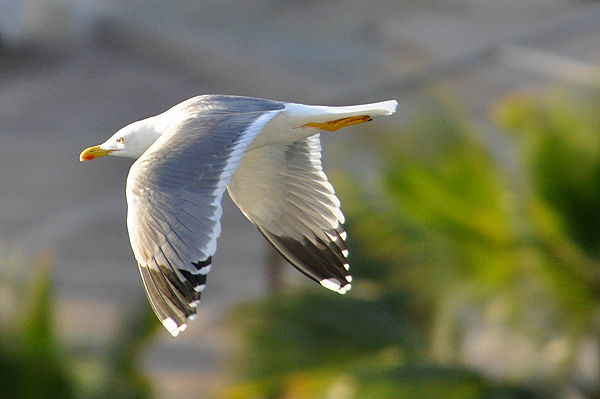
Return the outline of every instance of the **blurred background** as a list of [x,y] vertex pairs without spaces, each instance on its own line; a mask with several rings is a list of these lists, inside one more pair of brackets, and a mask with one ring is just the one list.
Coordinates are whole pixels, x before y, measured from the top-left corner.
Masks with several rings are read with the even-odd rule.
[[[78,0],[0,0],[0,398],[332,398],[600,398],[600,3],[589,0],[309,0],[206,1]],[[180,337],[172,338],[150,311],[127,238],[124,184],[131,161],[116,158],[81,164],[77,158],[82,149],[102,142],[127,123],[160,113],[180,101],[204,93],[225,93],[317,104],[338,105],[398,99],[398,114],[322,136],[325,168],[338,193],[347,218],[353,290],[341,297],[307,280],[272,253],[258,232],[226,197],[221,238],[197,318]]]

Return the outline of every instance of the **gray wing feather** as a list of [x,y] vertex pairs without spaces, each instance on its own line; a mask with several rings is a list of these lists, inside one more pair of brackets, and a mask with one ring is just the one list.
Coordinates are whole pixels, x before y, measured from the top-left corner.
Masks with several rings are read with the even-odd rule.
[[220,233],[221,201],[224,192],[248,145],[271,118],[284,107],[281,103],[251,99],[215,96],[192,99],[181,122],[167,130],[132,166],[127,180],[128,226],[131,242],[149,300],[155,312],[169,331],[174,335],[185,328],[187,319],[192,318],[204,287],[212,256],[216,250],[216,241]]
[[349,289],[351,278],[348,272],[347,251],[344,241],[345,233],[342,225],[344,217],[339,208],[340,204],[321,167],[321,148],[319,134],[299,140],[291,144],[271,145],[248,150],[242,160],[228,187],[232,199],[280,254],[301,272],[327,287],[342,293]]

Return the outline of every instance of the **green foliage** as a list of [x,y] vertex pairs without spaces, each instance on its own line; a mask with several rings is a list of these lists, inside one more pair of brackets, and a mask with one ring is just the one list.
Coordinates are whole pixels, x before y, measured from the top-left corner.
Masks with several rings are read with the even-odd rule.
[[[112,345],[108,347],[104,356],[91,359],[60,342],[56,337],[52,318],[53,300],[50,268],[48,262],[40,262],[33,268],[29,268],[31,274],[21,281],[22,275],[17,273],[17,278],[4,272],[0,287],[1,298],[8,303],[3,303],[3,318],[0,327],[0,399],[67,399],[71,398],[86,399],[143,399],[151,397],[151,385],[138,366],[140,355],[159,324],[152,312],[136,310],[126,317],[126,322]],[[27,270],[18,265],[15,270]],[[93,370],[87,374],[84,370]]]
[[349,390],[357,398],[387,397],[392,398],[404,397],[437,398],[441,393],[456,389],[457,393],[446,397],[467,398],[482,392],[485,388],[479,378],[468,372],[438,368],[417,368],[404,366],[415,359],[418,343],[414,341],[415,332],[397,312],[397,304],[392,301],[369,301],[329,294],[319,291],[293,295],[278,294],[270,298],[266,303],[245,305],[238,308],[232,317],[237,327],[252,345],[236,362],[238,375],[243,376],[246,381],[228,391],[227,395],[232,398],[263,397],[336,397],[335,392]]
[[[312,293],[303,295],[275,295],[265,303],[255,305],[249,304],[238,309],[233,317],[237,327],[242,329],[258,348],[245,354],[240,371],[250,376],[259,378],[276,373],[284,374],[296,370],[309,369],[313,367],[330,367],[335,368],[348,367],[351,362],[357,362],[358,368],[369,359],[386,356],[395,362],[410,356],[411,338],[411,329],[396,313],[394,308],[381,303],[352,299],[320,293]],[[312,351],[304,351],[305,347],[311,347]],[[373,335],[375,329],[380,334]]]
[[599,93],[595,91],[588,93],[548,93],[545,101],[539,101],[538,97],[521,94],[509,97],[499,104],[496,111],[496,118],[500,124],[517,133],[521,151],[527,164],[528,177],[536,193],[557,213],[565,227],[569,236],[590,255],[598,257],[600,249],[600,214],[597,207],[600,202],[600,113],[598,110]]
[[152,397],[152,385],[150,380],[140,371],[139,362],[144,350],[157,330],[163,327],[144,301],[139,308],[132,309],[123,319],[123,324],[113,343],[108,349],[102,364],[102,377],[98,383],[91,385],[92,389],[87,388],[86,398],[94,399],[102,399],[106,398],[117,399],[144,399]]
[[[245,343],[236,360],[239,383],[225,393],[229,398],[548,398],[578,384],[577,351],[583,341],[598,338],[597,312],[600,298],[599,258],[600,244],[600,118],[597,93],[566,94],[562,96],[513,96],[500,102],[494,113],[498,125],[515,131],[505,149],[522,155],[516,164],[501,163],[470,125],[468,118],[439,103],[430,103],[417,119],[403,122],[403,130],[381,134],[367,133],[360,149],[370,146],[378,156],[379,180],[361,182],[358,176],[335,175],[335,187],[343,200],[348,220],[350,259],[355,279],[352,292],[343,297],[321,292],[292,293],[240,308],[232,318]],[[466,356],[474,332],[494,331],[494,342],[485,342],[505,349],[501,357],[474,361]],[[497,378],[486,378],[488,370]],[[477,363],[479,372],[469,368]]]
[[50,318],[51,294],[48,265],[41,263],[34,269],[30,280],[21,295],[22,301],[18,311],[20,318],[18,331],[11,333],[6,331],[0,343],[0,397],[4,398],[27,399],[55,398],[66,399],[75,397],[74,383],[69,376],[69,370],[64,366],[61,350],[53,334]]

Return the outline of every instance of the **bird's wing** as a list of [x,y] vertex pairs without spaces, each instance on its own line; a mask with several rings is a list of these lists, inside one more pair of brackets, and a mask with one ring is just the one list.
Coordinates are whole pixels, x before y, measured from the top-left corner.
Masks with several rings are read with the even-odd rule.
[[[174,335],[185,328],[187,320],[194,317],[211,263],[211,256],[216,252],[216,242],[220,233],[221,199],[233,173],[238,165],[247,146],[269,121],[282,107],[279,102],[267,102],[256,104],[224,104],[228,99],[216,98],[199,114],[183,120],[162,135],[132,166],[127,181],[128,216],[127,221],[132,248],[137,260],[148,298],[155,312],[167,329]],[[249,108],[255,108],[250,112],[240,112]],[[239,112],[231,111],[237,105]],[[234,101],[251,101],[242,99]]]
[[321,166],[321,148],[319,134],[288,144],[273,144],[250,149],[246,152],[228,187],[229,194],[242,211],[256,226],[266,238],[290,263],[307,276],[319,282],[327,288],[343,293],[350,288],[351,277],[348,271],[347,250],[344,241],[346,234],[343,228],[344,217],[340,209],[340,203]]

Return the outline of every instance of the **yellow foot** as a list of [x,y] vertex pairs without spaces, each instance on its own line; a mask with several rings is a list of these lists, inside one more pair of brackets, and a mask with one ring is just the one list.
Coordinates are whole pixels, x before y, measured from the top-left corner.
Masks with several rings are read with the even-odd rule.
[[372,120],[367,114],[362,116],[350,117],[326,122],[324,123],[309,123],[302,126],[307,127],[313,127],[317,128],[321,130],[330,131],[335,131],[342,128],[356,124],[367,122]]

